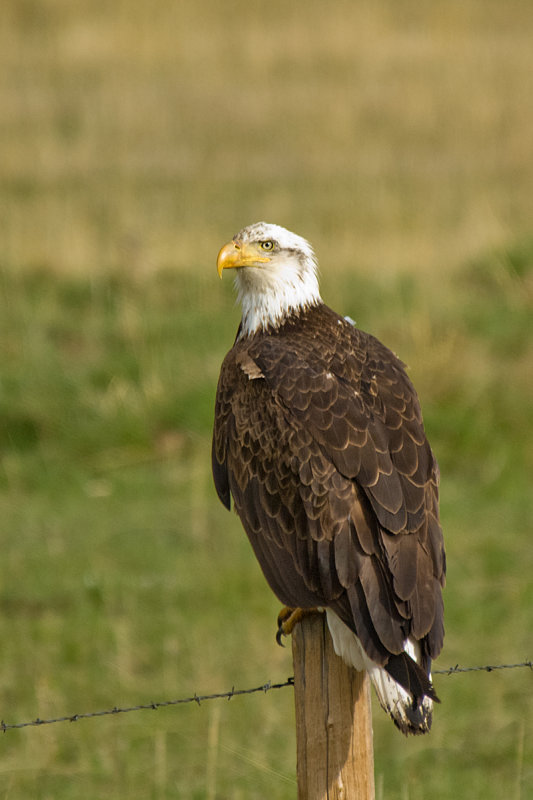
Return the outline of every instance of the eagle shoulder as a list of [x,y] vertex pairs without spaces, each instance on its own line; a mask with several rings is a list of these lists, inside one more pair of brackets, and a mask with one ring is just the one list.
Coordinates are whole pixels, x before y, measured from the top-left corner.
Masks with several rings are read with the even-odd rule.
[[225,506],[229,509],[231,505],[231,495],[227,462],[228,446],[238,439],[236,417],[243,418],[242,408],[244,404],[246,392],[246,385],[248,381],[258,381],[265,376],[249,354],[248,349],[244,343],[238,340],[226,356],[221,367],[217,389],[215,407],[215,418],[212,443],[212,468],[214,481],[218,496]]

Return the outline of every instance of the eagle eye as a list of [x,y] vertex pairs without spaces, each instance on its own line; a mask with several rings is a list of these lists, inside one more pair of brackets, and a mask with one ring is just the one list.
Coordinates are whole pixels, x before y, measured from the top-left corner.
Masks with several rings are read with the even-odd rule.
[[265,241],[260,242],[260,247],[265,251],[271,251],[274,249],[274,245],[273,241],[269,240],[265,240]]

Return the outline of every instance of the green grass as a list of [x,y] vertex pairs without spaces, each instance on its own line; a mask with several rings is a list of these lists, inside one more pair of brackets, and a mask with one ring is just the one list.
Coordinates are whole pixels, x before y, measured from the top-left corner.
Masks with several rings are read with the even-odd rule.
[[[277,604],[265,584],[236,518],[225,511],[216,498],[209,474],[212,405],[219,365],[238,320],[229,280],[220,284],[213,271],[197,277],[162,271],[141,283],[118,274],[87,280],[28,273],[16,278],[4,271],[2,283],[2,462],[0,504],[4,533],[0,602],[3,678],[1,717],[8,723],[219,691],[285,679],[292,671],[290,651],[277,649],[273,636]],[[383,337],[409,361],[423,400],[428,430],[443,469],[442,509],[451,576],[446,594],[448,635],[441,665],[513,662],[531,657],[532,591],[529,395],[533,352],[528,334],[527,300],[513,283],[507,291],[492,277],[513,260],[503,253],[465,268],[461,288],[421,291],[404,277],[388,283],[343,274],[325,282],[324,292],[334,305]],[[295,792],[292,693],[288,690],[224,702],[8,732],[2,739],[2,782],[7,797],[293,797]],[[436,684],[442,699],[430,738],[406,742],[377,708],[374,717],[377,786],[381,797],[491,797],[531,789],[531,675],[518,672],[441,677]],[[497,331],[503,316],[520,345],[503,351]],[[521,274],[512,279],[526,286],[533,271],[533,249]]]
[[[276,647],[273,636],[278,604],[267,588],[236,517],[226,512],[216,498],[209,471],[211,417],[219,366],[239,323],[230,281],[215,277],[216,250],[241,226],[262,218],[285,225],[311,239],[319,254],[325,300],[385,341],[409,364],[442,473],[442,510],[449,564],[446,646],[439,665],[515,662],[533,658],[532,443],[533,170],[528,79],[533,72],[532,5],[518,0],[338,2],[205,3],[133,0],[127,3],[55,0],[3,0],[0,13],[0,505],[3,548],[0,563],[1,718],[11,723],[259,685],[292,674],[290,650]],[[286,689],[267,694],[7,732],[0,740],[0,797],[21,798],[294,798],[295,752],[292,692]],[[374,713],[377,800],[524,799],[533,793],[533,692],[528,670],[438,677],[441,702],[430,737],[406,742],[378,709]]]

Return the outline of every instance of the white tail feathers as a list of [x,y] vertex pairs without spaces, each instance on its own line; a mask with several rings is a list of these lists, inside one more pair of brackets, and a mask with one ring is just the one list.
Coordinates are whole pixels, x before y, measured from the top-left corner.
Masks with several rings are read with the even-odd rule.
[[384,668],[374,665],[368,671],[381,706],[393,720],[396,726],[406,735],[426,733],[430,730],[432,718],[433,700],[426,695],[417,705],[409,693],[386,672]]
[[[421,698],[415,698],[382,667],[367,656],[358,638],[332,610],[326,609],[327,620],[335,651],[344,661],[359,671],[367,670],[382,708],[386,711],[403,734],[421,734],[430,731],[432,718],[433,698],[425,693]],[[405,652],[416,664],[420,663],[420,648],[418,642],[410,639],[405,642]],[[428,676],[430,682],[432,676]]]

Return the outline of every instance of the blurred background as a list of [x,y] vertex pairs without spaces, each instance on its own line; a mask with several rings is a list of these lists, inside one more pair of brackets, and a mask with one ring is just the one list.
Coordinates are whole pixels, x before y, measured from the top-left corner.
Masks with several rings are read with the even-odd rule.
[[[290,649],[275,646],[277,602],[267,588],[237,518],[218,503],[210,478],[210,436],[217,375],[240,318],[229,279],[220,283],[215,272],[216,251],[242,226],[265,218],[311,239],[320,260],[324,300],[382,339],[406,361],[421,398],[428,435],[442,469],[442,516],[448,554],[445,649],[437,666],[514,663],[533,658],[532,437],[533,339],[533,5],[523,0],[421,0],[256,2],[3,0],[0,11],[0,508],[3,547],[0,561],[1,719],[12,723],[284,681],[292,672]],[[284,691],[5,733],[0,754],[0,792],[8,798],[291,798],[296,795],[293,691]],[[525,669],[436,677],[439,706],[430,737],[406,741],[376,706],[374,722],[377,799],[524,798],[533,795],[533,676]]]

